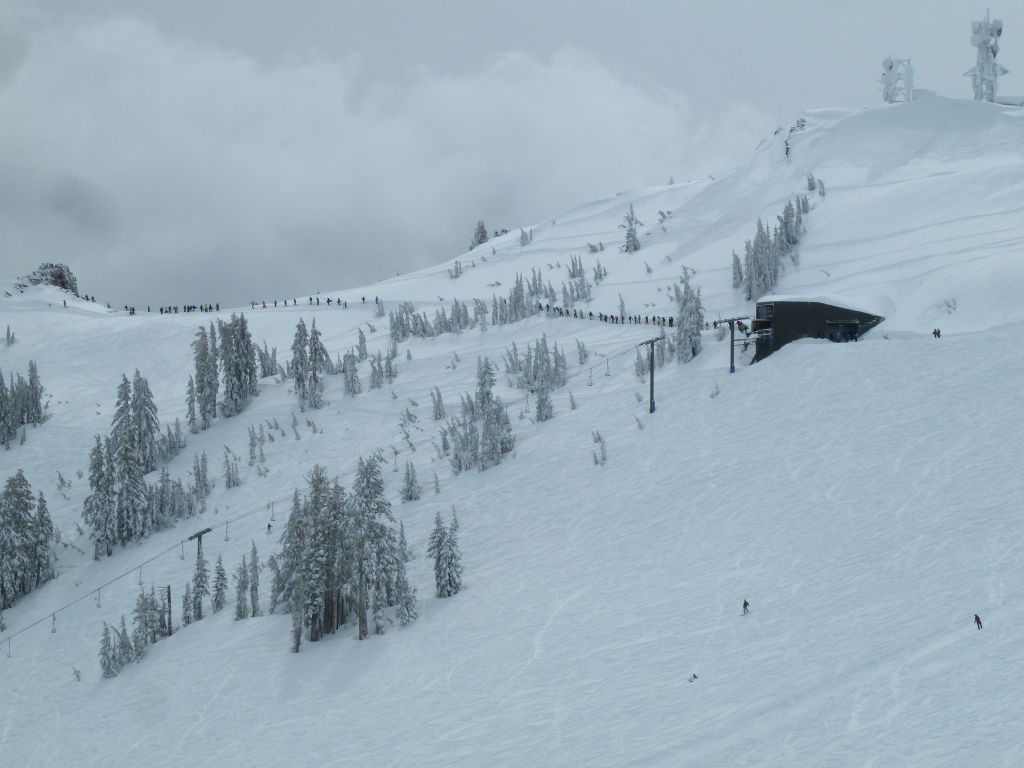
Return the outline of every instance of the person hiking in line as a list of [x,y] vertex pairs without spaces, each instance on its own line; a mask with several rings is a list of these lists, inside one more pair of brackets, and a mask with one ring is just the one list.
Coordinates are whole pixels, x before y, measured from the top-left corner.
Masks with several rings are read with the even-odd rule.
[[975,613],[974,618],[974,622],[976,625],[978,630],[981,630],[983,628],[982,621],[979,615]]
[[743,615],[747,615],[749,612],[749,605],[748,601],[744,598],[742,605],[742,609]]

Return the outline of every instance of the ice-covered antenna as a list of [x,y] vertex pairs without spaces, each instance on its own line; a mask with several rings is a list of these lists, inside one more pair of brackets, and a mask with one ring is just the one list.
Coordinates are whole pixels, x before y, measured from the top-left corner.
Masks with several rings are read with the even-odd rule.
[[972,22],[971,45],[977,48],[977,59],[976,66],[967,71],[964,75],[971,77],[975,100],[994,102],[997,94],[999,76],[1009,72],[996,59],[999,49],[999,39],[1002,34],[1003,28],[1001,19],[991,19],[987,8],[985,20]]
[[883,72],[879,81],[883,86],[883,97],[886,102],[893,103],[903,101],[908,102],[913,100],[914,88],[914,72],[910,58],[902,59],[887,57],[882,61]]

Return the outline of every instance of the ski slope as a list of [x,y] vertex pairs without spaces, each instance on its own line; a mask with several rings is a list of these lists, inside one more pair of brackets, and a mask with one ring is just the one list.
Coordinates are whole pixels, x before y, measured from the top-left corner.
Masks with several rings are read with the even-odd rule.
[[[730,284],[730,253],[752,235],[758,215],[772,221],[811,171],[827,185],[827,197],[813,197],[799,267],[790,266],[776,290],[783,295],[837,295],[883,308],[887,320],[856,345],[804,340],[729,376],[727,343],[709,333],[695,362],[656,370],[657,412],[651,415],[630,354],[601,362],[655,334],[653,329],[538,315],[515,324],[402,343],[393,387],[359,394],[345,397],[339,376],[327,379],[325,408],[300,414],[286,381],[262,380],[260,395],[243,413],[195,436],[168,469],[184,478],[196,452],[206,450],[217,484],[205,513],[95,562],[79,523],[92,434],[108,432],[119,375],[137,368],[149,379],[164,424],[183,415],[193,333],[208,314],[127,316],[41,286],[18,293],[10,281],[0,286],[0,326],[10,326],[19,341],[0,350],[0,369],[24,372],[34,358],[49,396],[48,421],[0,457],[0,480],[22,467],[35,492],[44,491],[67,546],[59,550],[58,577],[7,610],[0,644],[0,766],[22,766],[335,765],[951,766],[1020,764],[1023,760],[1024,529],[1019,464],[1024,417],[1017,403],[1024,363],[1013,351],[1024,324],[1019,292],[1024,283],[1024,110],[937,98],[879,109],[810,111],[785,160],[782,131],[720,180],[625,192],[534,223],[532,245],[520,248],[518,229],[460,257],[465,273],[453,282],[444,265],[369,286],[321,293],[321,305],[245,311],[255,342],[267,341],[286,360],[297,318],[314,319],[332,356],[353,346],[362,326],[371,354],[387,346],[387,318],[375,318],[373,300],[412,302],[429,315],[444,300],[506,295],[516,272],[539,268],[558,290],[571,254],[609,269],[588,310],[614,312],[672,314],[671,285],[686,264],[702,290],[708,319],[752,311]],[[287,615],[232,621],[230,607],[161,641],[112,681],[99,677],[99,629],[131,611],[140,583],[172,586],[176,622],[195,553],[180,540],[209,525],[204,554],[233,570],[254,539],[262,559],[275,551],[288,504],[276,504],[270,536],[268,501],[288,498],[315,462],[349,485],[356,459],[377,449],[414,463],[425,492],[419,502],[399,502],[400,471],[384,477],[417,558],[408,567],[421,599],[419,621],[358,643],[350,629],[291,655]],[[555,419],[534,424],[522,394],[498,376],[517,436],[516,454],[489,471],[455,476],[434,450],[428,391],[439,386],[450,413],[474,386],[477,355],[497,361],[514,340],[521,350],[543,333],[566,350],[571,380],[554,394]],[[432,569],[424,554],[435,511],[458,510],[467,589],[448,601],[432,598]],[[245,466],[248,426],[276,418],[285,432],[266,445],[267,478]],[[617,254],[622,216],[631,201],[643,223],[640,253]],[[225,491],[219,466],[225,444],[242,458],[243,485]],[[409,451],[397,423],[406,406],[419,417]],[[592,431],[606,439],[608,463],[594,465]],[[586,367],[575,361],[576,338],[592,352]],[[63,498],[56,486],[58,470],[73,483]],[[327,295],[347,298],[347,310],[323,304]]]

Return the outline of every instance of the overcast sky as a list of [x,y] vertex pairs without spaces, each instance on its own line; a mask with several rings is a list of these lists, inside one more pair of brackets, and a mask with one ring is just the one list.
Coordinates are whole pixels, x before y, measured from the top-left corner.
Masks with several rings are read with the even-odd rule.
[[[527,225],[619,190],[720,173],[744,159],[759,139],[811,107],[879,105],[880,60],[888,54],[913,57],[919,86],[970,99],[970,20],[984,16],[985,4],[928,0],[652,2],[379,0],[375,2],[211,0],[0,0],[0,278],[24,273],[44,261],[66,262],[76,272],[82,291],[117,305],[218,301],[223,304],[341,289],[445,260],[465,250],[478,217],[491,229]],[[1002,94],[1024,94],[1024,3],[991,8],[1004,21]]]

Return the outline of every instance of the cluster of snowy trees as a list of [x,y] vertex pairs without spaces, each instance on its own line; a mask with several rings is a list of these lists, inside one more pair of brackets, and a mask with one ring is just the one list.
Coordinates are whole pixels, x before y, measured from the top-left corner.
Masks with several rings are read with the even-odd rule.
[[148,646],[169,635],[172,631],[168,624],[168,609],[165,592],[161,591],[159,599],[152,585],[149,592],[140,590],[133,613],[133,629],[129,635],[125,614],[121,615],[119,627],[110,625],[104,622],[100,640],[99,659],[102,674],[104,678],[114,677],[128,664],[142,660]]
[[[690,282],[692,271],[685,267],[682,281],[673,285],[674,299],[677,307],[675,333],[671,336],[666,335],[665,328],[660,328],[661,333],[654,345],[654,367],[661,367],[674,359],[680,363],[690,362],[702,349],[702,332],[705,327],[705,318],[700,289],[694,289]],[[645,345],[637,348],[634,365],[636,374],[643,381],[650,369],[649,353]]]
[[316,327],[315,318],[309,331],[301,317],[297,324],[292,346],[292,359],[288,364],[287,375],[293,379],[295,393],[299,403],[300,409],[304,411],[307,407],[316,409],[323,405],[323,376],[335,374],[335,368],[321,339],[320,331]]
[[430,321],[425,312],[417,312],[415,306],[409,302],[402,302],[397,309],[389,312],[390,337],[394,342],[404,341],[411,336],[424,338],[436,336],[445,333],[458,333],[473,326],[480,312],[474,312],[472,319],[468,306],[455,298],[449,312],[443,304],[435,313],[434,319]]
[[532,344],[528,344],[526,353],[521,356],[515,343],[504,355],[504,363],[506,372],[513,376],[517,387],[531,391],[536,396],[536,421],[541,422],[550,419],[553,415],[553,406],[550,395],[552,390],[566,384],[566,359],[556,342],[549,348],[546,335]]
[[393,340],[385,353],[378,351],[375,356],[370,356],[367,349],[366,336],[362,329],[358,329],[358,341],[356,347],[349,350],[333,364],[322,342],[314,320],[308,332],[304,322],[300,318],[292,345],[292,358],[288,365],[287,375],[293,378],[295,391],[301,409],[323,407],[323,376],[341,374],[345,393],[354,396],[362,391],[363,386],[359,376],[359,363],[368,359],[370,368],[369,389],[380,388],[385,381],[392,383],[398,374],[397,361],[398,353],[397,342]]
[[[0,443],[8,450],[12,442],[17,436],[20,428],[22,443],[25,438],[25,424],[39,425],[44,420],[42,399],[43,389],[35,361],[30,361],[28,367],[28,375],[27,379],[20,374],[15,375],[11,373],[8,385],[5,381],[2,370],[0,370]],[[13,344],[13,337],[7,330],[9,335]]]
[[90,531],[98,552],[104,544],[109,555],[115,542],[125,545],[130,540],[144,537],[165,523],[168,517],[177,517],[184,490],[175,487],[165,473],[153,492],[145,483],[144,476],[157,468],[158,461],[167,462],[185,446],[185,438],[178,421],[162,435],[156,406],[147,380],[136,369],[132,382],[123,374],[118,389],[111,434],[104,438],[97,434],[90,454],[89,481],[91,494],[85,499],[82,516]]
[[[140,590],[133,613],[133,626],[130,635],[124,613],[117,627],[104,623],[100,641],[99,658],[103,678],[114,677],[128,663],[141,661],[148,646],[173,633],[167,593],[162,589],[158,597],[152,585],[150,591]],[[203,553],[200,539],[197,549],[197,556],[192,580],[186,583],[182,592],[181,611],[181,628],[203,619],[205,604],[209,602],[213,614],[225,608],[228,602],[228,578],[222,557],[218,556],[211,584],[207,561]],[[235,587],[235,620],[260,615],[259,578],[260,568],[257,550],[254,541],[249,558],[244,557],[234,575]]]
[[293,618],[293,650],[297,652],[304,632],[309,640],[316,643],[324,634],[332,634],[352,616],[356,622],[359,640],[368,637],[371,614],[375,633],[382,634],[388,625],[387,610],[393,607],[396,619],[404,625],[417,618],[415,589],[408,582],[405,565],[409,558],[403,527],[396,531],[389,501],[386,496],[378,456],[366,460],[360,457],[351,492],[346,492],[337,479],[330,479],[324,467],[314,466],[307,479],[308,487],[305,497],[296,489],[289,518],[282,540],[282,552],[268,561],[272,572],[271,612],[280,609],[291,611]]
[[54,527],[42,492],[35,496],[21,469],[7,479],[0,497],[0,626],[2,626],[2,611],[11,606],[18,597],[28,593],[55,576],[55,558],[52,547],[59,542],[59,535]]
[[445,526],[440,513],[436,513],[434,526],[428,545],[427,553],[434,561],[435,584],[437,597],[444,598],[453,596],[462,590],[462,574],[461,553],[458,543],[458,520],[453,506],[449,525]]
[[[257,355],[244,315],[233,315],[227,323],[220,320],[207,331],[205,327],[200,327],[192,344],[195,370],[189,379],[186,396],[187,418],[190,431],[194,433],[208,428],[218,412],[226,418],[241,412],[249,400],[258,394]],[[269,357],[261,367],[264,375],[276,360],[276,349],[273,358]]]
[[732,283],[734,288],[743,288],[746,300],[756,300],[774,289],[784,265],[784,260],[788,255],[793,265],[799,265],[798,243],[805,232],[802,216],[811,210],[806,195],[800,195],[795,200],[787,202],[776,226],[769,228],[759,217],[753,240],[746,241],[744,262],[742,267],[737,253],[732,253]]
[[[489,325],[505,325],[525,318],[535,313],[535,307],[530,299],[534,296],[549,296],[549,301],[556,301],[554,290],[549,284],[545,287],[535,270],[535,276],[539,284],[528,283],[521,273],[517,274],[507,297],[492,296],[490,304],[482,299],[473,299],[472,318],[468,305],[454,299],[449,310],[443,306],[435,312],[434,320],[429,319],[425,312],[417,312],[415,306],[405,301],[389,313],[391,339],[396,342],[413,337],[429,338],[445,333],[459,333],[466,329],[475,327],[485,331]],[[570,287],[562,286],[566,296],[589,296],[590,286],[584,277],[581,284],[575,280]]]
[[486,357],[478,358],[476,391],[473,397],[463,395],[461,417],[451,417],[441,431],[441,453],[448,456],[453,471],[457,474],[475,467],[482,471],[499,463],[505,455],[513,450],[515,442],[506,408],[499,397],[492,393],[496,378],[494,365]]

